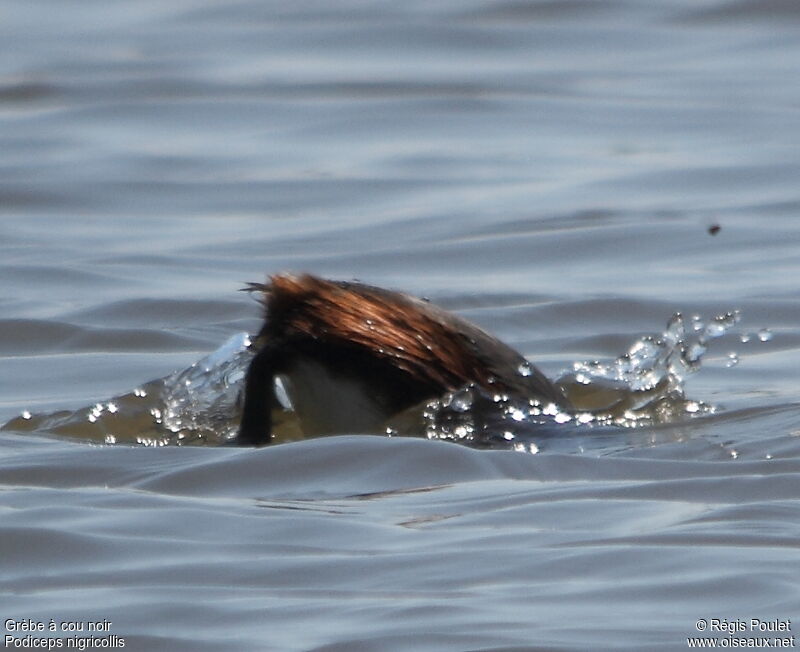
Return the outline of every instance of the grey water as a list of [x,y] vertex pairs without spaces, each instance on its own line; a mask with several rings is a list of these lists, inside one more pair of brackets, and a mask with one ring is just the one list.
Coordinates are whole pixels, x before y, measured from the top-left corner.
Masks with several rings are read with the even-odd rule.
[[[730,648],[732,638],[793,637],[800,622],[800,400],[800,184],[800,5],[785,0],[338,2],[99,2],[6,0],[0,12],[0,419],[0,561],[0,612],[7,649],[21,649],[26,637],[12,622],[111,623],[93,641],[133,650],[682,650],[703,634]],[[678,393],[612,420],[510,432],[526,445],[483,449],[422,437],[352,435],[295,441],[255,450],[221,447],[244,362],[236,343],[259,328],[261,308],[239,288],[286,269],[362,281],[421,295],[479,324],[521,352],[550,376],[581,384],[581,374],[620,383],[626,397],[644,377],[622,374],[631,350],[664,378],[678,349],[697,365],[667,376]],[[204,402],[176,390],[186,378],[206,380]],[[751,619],[790,624],[769,634],[750,628]],[[499,438],[525,418],[510,412],[498,425]],[[744,632],[709,628],[715,622],[745,622]],[[44,632],[64,644],[86,631]],[[682,313],[684,334],[674,336],[674,313]]]

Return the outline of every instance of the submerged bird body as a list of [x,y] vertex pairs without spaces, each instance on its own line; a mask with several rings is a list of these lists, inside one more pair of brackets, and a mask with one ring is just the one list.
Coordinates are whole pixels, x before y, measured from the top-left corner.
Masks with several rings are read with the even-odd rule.
[[565,405],[564,395],[543,375],[514,350],[471,323],[436,306],[406,294],[352,282],[331,281],[308,275],[275,275],[268,284],[252,284],[249,289],[262,293],[266,311],[265,324],[253,343],[257,351],[248,369],[241,425],[237,442],[243,445],[269,444],[271,436],[271,410],[276,404],[275,379],[280,376],[305,434],[379,432],[391,417],[427,399],[432,399],[472,383],[485,390]]

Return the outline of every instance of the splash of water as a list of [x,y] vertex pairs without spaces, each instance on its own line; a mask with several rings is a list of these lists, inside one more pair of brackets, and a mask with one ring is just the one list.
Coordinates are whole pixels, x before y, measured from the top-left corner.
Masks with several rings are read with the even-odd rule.
[[[475,446],[503,447],[530,452],[539,451],[532,437],[564,432],[565,428],[634,427],[675,422],[713,413],[717,409],[712,405],[686,396],[686,378],[698,371],[712,341],[730,332],[740,320],[739,311],[718,315],[706,323],[696,314],[688,327],[682,315],[678,312],[670,319],[664,331],[658,336],[644,336],[635,341],[624,354],[609,362],[592,361],[574,363],[572,368],[556,380],[556,384],[568,398],[574,409],[567,411],[552,403],[544,404],[534,400],[524,401],[502,395],[489,395],[472,385],[428,403],[424,411],[425,431],[428,438],[458,441]],[[740,360],[737,353],[728,353],[726,366],[734,366]],[[472,407],[468,412],[460,408],[466,401]],[[528,368],[522,366],[519,371],[523,376]]]
[[[691,318],[691,327],[687,328],[684,318],[679,312],[672,316],[661,336],[645,336],[634,342],[627,352],[611,362],[603,363],[596,361],[575,363],[571,371],[561,376],[557,382],[578,410],[591,412],[594,423],[627,427],[669,422],[714,412],[715,408],[707,403],[690,399],[686,396],[685,385],[688,377],[699,370],[712,340],[718,339],[733,329],[740,320],[740,312],[735,311],[716,316],[705,324],[697,314]],[[740,360],[736,353],[728,355],[729,367]]]
[[251,355],[249,334],[240,333],[231,337],[218,349],[187,368],[160,379],[149,382],[124,395],[77,410],[35,415],[27,411],[2,427],[10,430],[44,432],[113,444],[126,443],[154,446],[225,442],[234,436],[238,427],[239,411],[238,399]]
[[[425,404],[422,409],[388,423],[387,434],[423,435],[429,438],[456,441],[478,447],[507,448],[537,453],[534,437],[563,434],[567,428],[631,427],[679,421],[715,412],[713,405],[686,397],[685,380],[699,369],[711,343],[733,329],[741,317],[735,310],[705,322],[695,314],[688,322],[679,314],[674,315],[661,335],[641,337],[622,355],[611,361],[577,362],[556,381],[575,409],[567,411],[555,404],[488,394],[472,384]],[[222,443],[236,436],[240,411],[239,401],[246,369],[252,357],[249,335],[240,333],[228,339],[220,348],[187,368],[148,383],[124,395],[74,411],[37,415],[26,412],[2,427],[7,430],[47,432],[107,443],[133,443],[152,446],[212,443]],[[291,416],[274,415],[278,440],[303,438]],[[768,341],[773,334],[765,328],[757,334],[758,341]],[[732,366],[740,360],[736,353],[728,353],[726,366]],[[530,365],[522,364],[518,370],[522,376],[532,373]]]
[[238,428],[239,398],[247,367],[252,356],[249,334],[240,333],[228,339],[220,348],[183,371],[176,372],[164,380],[161,396],[163,407],[157,421],[178,441],[197,439],[215,441],[225,441],[234,437]]

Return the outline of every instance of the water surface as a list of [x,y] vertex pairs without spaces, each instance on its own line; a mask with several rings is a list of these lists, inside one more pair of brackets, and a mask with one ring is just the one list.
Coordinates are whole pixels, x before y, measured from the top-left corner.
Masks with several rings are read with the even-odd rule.
[[296,442],[254,451],[211,446],[105,445],[86,419],[70,433],[9,428],[0,433],[2,618],[112,621],[111,631],[134,650],[684,650],[698,619],[797,618],[800,464],[797,371],[800,366],[799,250],[800,92],[794,78],[800,50],[800,9],[784,1],[511,2],[493,1],[338,3],[89,2],[9,0],[0,27],[0,420],[89,409],[184,369],[260,323],[260,307],[237,289],[284,269],[367,282],[423,295],[493,331],[555,378],[583,361],[611,362],[646,335],[660,336],[675,311],[704,322],[738,309],[742,320],[710,345],[682,386],[688,399],[713,406],[713,412],[638,428],[550,430],[534,438],[538,454],[476,449],[447,442],[356,435]]

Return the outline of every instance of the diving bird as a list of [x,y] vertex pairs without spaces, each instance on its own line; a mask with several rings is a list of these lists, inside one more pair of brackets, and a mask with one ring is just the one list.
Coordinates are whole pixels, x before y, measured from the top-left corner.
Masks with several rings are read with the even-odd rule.
[[269,445],[272,434],[271,410],[278,405],[275,382],[279,377],[305,434],[368,433],[382,432],[388,419],[411,407],[471,384],[487,392],[555,403],[567,410],[570,404],[562,392],[519,353],[470,322],[428,302],[406,294],[354,282],[326,280],[309,274],[297,275],[281,274],[272,276],[267,284],[251,283],[246,289],[258,293],[265,308],[265,323],[251,344],[256,352],[247,369],[242,416],[236,443],[242,445]]

